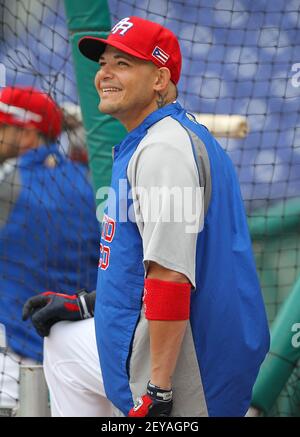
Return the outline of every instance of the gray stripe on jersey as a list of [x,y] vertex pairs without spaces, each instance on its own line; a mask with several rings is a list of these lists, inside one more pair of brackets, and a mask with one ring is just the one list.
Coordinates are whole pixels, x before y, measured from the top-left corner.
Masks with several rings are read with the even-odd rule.
[[[195,288],[195,258],[197,237],[201,227],[203,214],[197,214],[193,211],[195,222],[194,231],[190,233],[186,229],[192,224],[184,208],[188,205],[191,211],[198,200],[198,206],[203,204],[204,200],[200,188],[199,171],[193,150],[191,138],[187,130],[176,120],[170,117],[165,117],[150,128],[145,136],[141,141],[129,162],[127,170],[128,181],[132,189],[132,197],[134,201],[134,212],[136,217],[141,216],[142,220],[137,220],[137,224],[143,243],[145,272],[151,260],[164,267],[184,274]],[[146,209],[151,210],[153,204],[150,200],[152,196],[148,196],[148,203],[143,203],[143,195],[138,193],[137,187],[142,187],[146,193],[151,193],[152,187],[167,187],[170,193],[173,188],[178,189],[180,193],[185,193],[186,188],[191,189],[192,200],[175,205],[174,197],[166,195],[165,200],[162,196],[160,215],[157,216],[157,220],[144,220]],[[181,214],[182,220],[175,220],[163,221],[164,208],[169,205]],[[205,174],[202,168],[201,174]]]
[[[207,407],[200,373],[195,350],[190,324],[188,324],[174,374],[172,378],[173,400],[173,407],[171,416],[176,417],[204,417],[208,416]],[[130,377],[129,381],[134,401],[145,393],[147,383],[150,378],[150,343],[148,327],[148,322],[144,316],[144,308],[142,308],[139,322],[135,331],[129,369]]]
[[209,206],[211,196],[212,188],[210,167],[210,163],[206,147],[202,141],[194,132],[187,128],[186,129],[195,148],[197,167],[198,167],[200,182],[200,186],[205,188],[204,193],[204,215],[207,211]]

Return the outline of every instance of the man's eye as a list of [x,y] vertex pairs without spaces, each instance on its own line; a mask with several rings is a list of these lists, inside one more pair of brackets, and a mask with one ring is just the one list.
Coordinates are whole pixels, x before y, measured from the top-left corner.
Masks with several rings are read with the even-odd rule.
[[120,61],[119,60],[118,65],[121,65],[128,66],[128,63],[127,63],[123,61]]

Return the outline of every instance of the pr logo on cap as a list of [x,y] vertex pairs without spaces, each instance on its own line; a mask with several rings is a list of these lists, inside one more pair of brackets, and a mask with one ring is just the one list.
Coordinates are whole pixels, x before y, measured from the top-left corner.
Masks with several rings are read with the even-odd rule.
[[121,34],[119,35],[124,35],[130,28],[134,26],[134,24],[128,20],[130,20],[130,17],[128,17],[121,20],[111,29],[111,33],[114,34],[118,32]]

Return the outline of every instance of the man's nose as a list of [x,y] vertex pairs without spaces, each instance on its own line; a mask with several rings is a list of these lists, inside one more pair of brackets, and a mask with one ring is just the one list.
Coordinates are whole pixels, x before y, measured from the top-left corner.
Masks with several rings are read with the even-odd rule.
[[104,64],[100,69],[98,73],[99,73],[99,78],[100,76],[101,80],[108,79],[112,78],[113,74],[112,68],[107,64]]
[[100,85],[102,81],[111,79],[113,75],[109,69],[108,69],[104,66],[105,67],[101,67],[101,69],[97,71],[95,78],[95,86],[97,90],[100,90]]
[[111,80],[113,76],[113,74],[110,68],[105,67],[107,66],[102,66],[100,70],[96,73],[95,80],[95,86],[97,90],[100,90],[101,87],[100,86],[102,81],[109,80]]

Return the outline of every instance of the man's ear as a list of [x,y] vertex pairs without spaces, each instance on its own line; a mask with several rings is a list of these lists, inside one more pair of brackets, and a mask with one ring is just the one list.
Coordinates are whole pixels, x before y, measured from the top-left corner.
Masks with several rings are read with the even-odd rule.
[[157,70],[157,76],[154,85],[154,90],[158,92],[163,92],[167,90],[169,85],[171,76],[170,71],[167,67],[162,67]]

